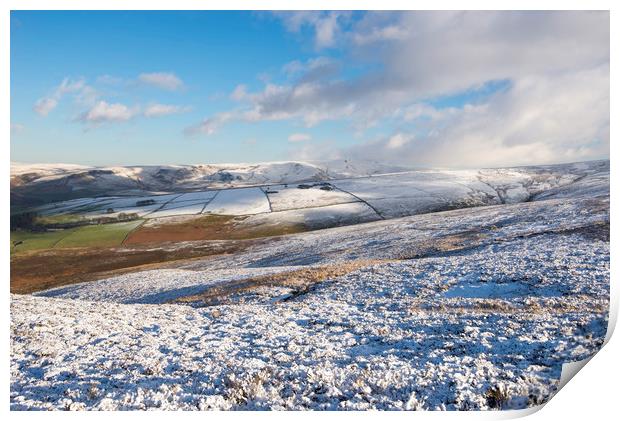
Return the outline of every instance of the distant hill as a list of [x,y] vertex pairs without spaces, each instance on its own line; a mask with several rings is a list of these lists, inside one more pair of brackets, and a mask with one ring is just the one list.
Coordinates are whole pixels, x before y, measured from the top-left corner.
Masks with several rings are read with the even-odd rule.
[[252,164],[221,164],[185,165],[92,167],[68,164],[33,164],[11,163],[11,207],[23,207],[70,199],[110,194],[135,194],[141,192],[157,192],[188,191],[200,189],[318,181],[340,178],[366,176],[376,174],[404,171],[409,168],[372,162],[331,161],[324,163],[314,163],[290,161]]

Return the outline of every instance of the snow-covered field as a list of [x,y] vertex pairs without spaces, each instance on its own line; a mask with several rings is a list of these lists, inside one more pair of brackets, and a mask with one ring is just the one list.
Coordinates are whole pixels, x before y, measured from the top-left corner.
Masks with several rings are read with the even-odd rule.
[[116,198],[112,198],[94,204],[93,206],[86,209],[74,209],[71,213],[81,214],[87,217],[93,217],[112,216],[121,213],[129,214],[134,213],[141,217],[146,216],[162,208],[181,196],[181,194],[163,194],[161,195],[124,197]]
[[338,226],[355,224],[373,221],[381,219],[373,209],[363,202],[347,203],[281,211],[252,215],[240,224],[240,226],[255,226],[266,225],[273,226],[278,224],[287,225],[301,224],[310,229],[320,229]]
[[171,216],[192,215],[197,215],[202,213],[202,212],[209,203],[216,195],[217,191],[209,190],[211,191],[205,191],[193,192],[181,194],[154,211],[146,215],[147,218],[158,218]]
[[[522,408],[546,401],[556,392],[563,363],[588,357],[600,348],[606,332],[609,301],[609,162],[542,169],[421,174],[374,177],[356,182],[329,182],[358,198],[355,202],[316,207],[315,211],[339,207],[363,206],[371,222],[280,237],[233,254],[179,264],[176,269],[143,271],[11,298],[11,409],[501,409]],[[480,203],[455,203],[465,198],[491,205],[381,220],[373,209],[384,199],[398,199],[399,190],[391,185],[411,185],[411,204],[426,197],[456,206],[472,206]],[[359,266],[342,275],[330,277],[302,288],[265,283],[238,291],[229,286],[274,274],[308,268],[340,267],[347,262],[359,262]],[[269,203],[258,187],[230,202],[245,203],[257,210]],[[281,214],[303,219],[299,209],[259,214],[247,218],[255,222]],[[208,305],[199,298],[215,290],[221,295],[217,305]],[[298,198],[281,195],[283,208],[299,202]],[[277,194],[268,195],[273,208]],[[185,296],[184,304],[172,303]]]
[[205,208],[203,213],[208,213],[228,215],[243,215],[263,213],[270,211],[270,207],[269,202],[264,192],[259,188],[240,188],[236,189],[220,190],[217,195],[213,198]]
[[348,203],[359,202],[359,200],[350,194],[339,190],[335,190],[329,183],[321,183],[314,185],[301,185],[306,188],[300,188],[298,184],[288,185],[282,185],[270,186],[263,189],[268,196],[271,204],[271,209],[275,212],[280,211],[318,207]]

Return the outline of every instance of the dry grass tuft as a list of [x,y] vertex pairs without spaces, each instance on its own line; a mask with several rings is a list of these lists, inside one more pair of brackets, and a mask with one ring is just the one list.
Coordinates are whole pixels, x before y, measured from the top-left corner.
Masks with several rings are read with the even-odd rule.
[[311,267],[290,271],[241,279],[211,288],[202,293],[178,298],[171,302],[176,303],[197,303],[207,306],[225,304],[232,295],[241,293],[250,292],[259,288],[268,287],[287,287],[293,290],[289,300],[309,292],[316,285],[326,280],[336,278],[357,270],[381,262],[372,260],[358,260],[316,267]]
[[484,240],[488,238],[487,234],[477,231],[465,231],[460,233],[450,234],[436,238],[431,239],[418,243],[414,249],[395,254],[394,258],[400,260],[406,260],[430,257],[464,250],[479,246]]
[[487,390],[485,397],[486,397],[487,403],[490,408],[497,409],[501,409],[508,401],[510,397],[506,387],[502,383]]

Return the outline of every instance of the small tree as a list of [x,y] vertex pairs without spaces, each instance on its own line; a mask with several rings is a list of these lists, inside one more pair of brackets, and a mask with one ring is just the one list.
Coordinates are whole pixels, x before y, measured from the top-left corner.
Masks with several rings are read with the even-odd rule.
[[144,200],[140,200],[136,202],[136,206],[138,206],[138,207],[151,205],[156,203],[155,200],[151,199],[148,199]]
[[23,212],[25,213],[15,214],[10,216],[10,230],[23,229],[31,229],[34,225],[37,216],[37,212]]

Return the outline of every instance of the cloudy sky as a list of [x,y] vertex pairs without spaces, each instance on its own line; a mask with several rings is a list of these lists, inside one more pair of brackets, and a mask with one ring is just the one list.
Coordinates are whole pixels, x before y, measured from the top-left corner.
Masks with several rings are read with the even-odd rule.
[[426,167],[475,167],[567,162],[609,157],[609,16],[607,12],[322,12],[11,12],[11,160],[25,162],[60,162],[94,164],[165,164],[286,160],[367,159]]

